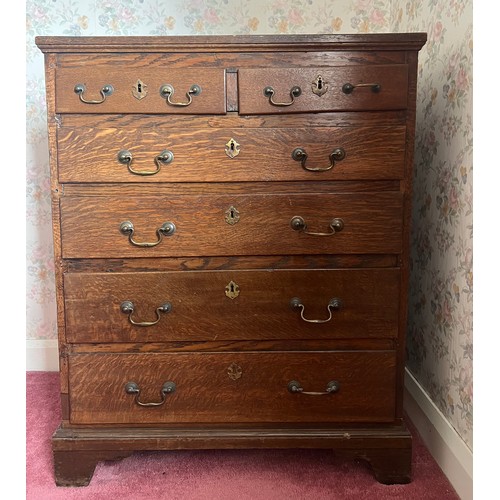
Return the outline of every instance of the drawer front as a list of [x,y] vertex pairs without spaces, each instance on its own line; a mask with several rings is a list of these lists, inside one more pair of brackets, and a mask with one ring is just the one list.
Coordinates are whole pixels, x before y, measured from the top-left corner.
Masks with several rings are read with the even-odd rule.
[[[75,424],[149,424],[178,423],[201,424],[205,423],[290,422],[391,422],[395,415],[395,376],[396,356],[394,351],[340,351],[336,352],[195,353],[129,354],[81,354],[69,356],[70,406],[70,421]],[[323,395],[309,395],[305,392],[327,392]],[[291,392],[294,388],[302,388],[303,392]],[[141,406],[138,402],[148,404],[157,406]]]
[[351,253],[364,254],[399,253],[402,247],[402,194],[398,192],[369,192],[365,193],[306,195],[247,195],[195,196],[191,195],[165,196],[70,196],[61,198],[62,255],[67,258],[191,256],[236,255],[339,254]]
[[153,125],[142,129],[124,128],[84,128],[62,127],[58,132],[59,182],[190,182],[309,180],[375,180],[404,178],[404,168],[406,128],[402,126],[386,127],[315,127],[307,129],[196,129],[174,130]]
[[[167,114],[224,114],[226,110],[225,85],[225,70],[220,68],[191,69],[187,68],[172,68],[157,61],[150,66],[134,70],[118,65],[103,65],[60,68],[56,74],[56,113],[134,113]],[[170,86],[170,93],[162,94],[161,90],[165,85]],[[142,98],[138,98],[138,84],[142,91]],[[105,93],[111,87],[111,93]]]
[[[224,340],[322,339],[339,338],[395,338],[398,332],[398,303],[400,288],[400,269],[340,269],[335,270],[213,271],[98,273],[71,273],[64,276],[66,320],[66,338],[71,342],[130,342],[195,341]],[[165,303],[170,305],[158,311]]]
[[[387,110],[405,109],[407,105],[408,65],[369,65],[320,68],[265,68],[251,69],[243,68],[239,70],[239,113],[244,114],[260,114],[334,111]],[[293,95],[293,89],[299,87],[300,91]]]

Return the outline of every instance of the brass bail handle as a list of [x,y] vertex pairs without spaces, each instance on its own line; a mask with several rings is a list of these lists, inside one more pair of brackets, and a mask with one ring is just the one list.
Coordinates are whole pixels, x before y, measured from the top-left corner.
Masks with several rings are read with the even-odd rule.
[[137,383],[131,382],[126,383],[124,387],[126,394],[134,395],[134,402],[138,405],[144,407],[158,407],[163,405],[166,401],[167,395],[176,392],[176,383],[169,381],[164,383],[160,392],[162,399],[158,402],[143,402],[139,400],[140,393],[140,389]]
[[160,89],[160,95],[165,98],[167,103],[172,106],[183,107],[189,106],[193,102],[192,96],[197,96],[201,94],[202,90],[200,86],[196,84],[192,84],[186,95],[189,101],[185,102],[175,102],[171,100],[171,95],[172,97],[175,91],[173,86],[169,84],[164,84]]
[[327,306],[327,310],[329,314],[328,318],[324,319],[307,319],[304,315],[305,307],[300,298],[295,297],[290,300],[290,307],[293,309],[300,309],[300,315],[302,320],[309,323],[316,323],[316,324],[329,322],[333,318],[332,311],[340,309],[341,305],[340,299],[336,298],[332,298],[329,302]]
[[86,104],[99,104],[103,103],[106,99],[106,97],[112,95],[114,89],[112,85],[108,84],[104,85],[100,91],[101,96],[101,100],[88,100],[83,97],[84,91],[85,93],[86,88],[84,84],[77,84],[74,88],[74,92],[79,95],[80,101]]
[[125,221],[120,224],[119,229],[122,234],[127,235],[129,240],[132,245],[139,247],[153,247],[159,244],[162,240],[164,236],[170,236],[174,234],[176,230],[176,225],[172,222],[165,222],[161,227],[156,230],[158,240],[154,242],[138,242],[133,239],[133,235],[135,230],[133,223],[130,221]]
[[294,104],[295,98],[300,96],[302,92],[300,86],[295,86],[291,88],[290,92],[291,102],[277,102],[273,100],[273,96],[275,92],[273,86],[268,86],[263,89],[264,96],[269,97],[269,104],[280,107],[285,107]]
[[152,171],[141,171],[133,169],[132,166],[133,157],[131,152],[128,150],[120,150],[117,156],[118,161],[122,164],[126,165],[128,169],[132,174],[142,176],[149,176],[154,175],[160,172],[162,165],[166,165],[172,162],[174,158],[173,152],[169,150],[164,150],[158,155],[154,157],[154,162],[156,166],[156,169]]
[[344,221],[340,218],[335,218],[331,220],[329,226],[331,231],[326,233],[320,232],[314,232],[306,231],[307,225],[303,217],[299,216],[295,216],[290,220],[290,225],[293,230],[302,232],[305,234],[315,236],[331,236],[343,230],[344,226]]
[[344,148],[336,148],[329,154],[330,165],[326,167],[310,167],[306,166],[306,161],[308,157],[307,153],[304,148],[298,147],[300,148],[295,148],[292,152],[292,159],[296,161],[300,161],[303,168],[306,170],[314,172],[322,172],[330,170],[334,167],[336,161],[340,161],[344,159],[346,155]]
[[340,382],[333,380],[328,383],[325,391],[318,392],[314,391],[305,391],[301,385],[298,381],[293,380],[288,383],[287,387],[289,392],[294,393],[298,393],[306,395],[316,396],[329,395],[338,392],[340,388]]
[[121,313],[128,314],[128,321],[133,325],[143,327],[147,327],[155,325],[159,322],[161,318],[160,313],[168,313],[172,310],[172,306],[170,302],[166,302],[160,306],[156,308],[155,312],[157,319],[151,322],[143,321],[137,321],[132,318],[132,314],[134,313],[135,307],[132,301],[127,301],[122,302],[120,306]]
[[357,88],[370,88],[373,93],[379,93],[381,89],[381,85],[378,83],[362,83],[354,85],[354,84],[349,83],[345,83],[342,87],[342,92],[346,94],[351,94]]

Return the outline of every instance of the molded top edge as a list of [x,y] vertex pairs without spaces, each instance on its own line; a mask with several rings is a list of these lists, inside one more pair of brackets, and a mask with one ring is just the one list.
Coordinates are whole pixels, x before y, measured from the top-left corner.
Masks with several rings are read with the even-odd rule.
[[223,52],[255,51],[340,50],[419,50],[426,42],[427,34],[423,32],[410,33],[331,34],[291,35],[196,35],[174,36],[104,36],[93,37],[39,36],[35,38],[35,42],[42,52],[72,52],[76,53],[131,52]]

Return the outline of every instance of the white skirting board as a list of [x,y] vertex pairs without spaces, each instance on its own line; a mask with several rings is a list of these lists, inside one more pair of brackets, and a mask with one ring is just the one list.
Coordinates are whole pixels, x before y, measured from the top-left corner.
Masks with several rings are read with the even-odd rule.
[[[466,445],[410,372],[406,369],[405,378],[405,388],[404,407],[408,416],[418,431],[430,452],[443,471],[462,500],[471,500],[473,491],[472,474],[472,452]],[[58,371],[58,350],[57,340],[26,340],[26,371]]]
[[59,367],[58,354],[58,344],[57,340],[42,340],[26,339],[26,371],[58,371]]
[[409,418],[417,429],[426,446],[462,500],[473,500],[473,456],[472,452],[430,398],[408,369],[406,369],[405,380],[404,408]]

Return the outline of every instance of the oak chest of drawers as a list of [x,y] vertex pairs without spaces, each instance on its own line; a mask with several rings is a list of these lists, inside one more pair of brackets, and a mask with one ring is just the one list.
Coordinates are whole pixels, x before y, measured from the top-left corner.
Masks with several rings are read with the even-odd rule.
[[52,438],[57,485],[87,485],[99,460],[118,458],[136,451],[193,448],[330,448],[349,457],[368,459],[379,482],[409,482],[411,465],[411,436],[404,426],[402,404],[408,270],[410,205],[418,50],[425,41],[425,34],[408,34],[223,37],[38,37],[37,44],[45,54],[59,334],[62,423]]

